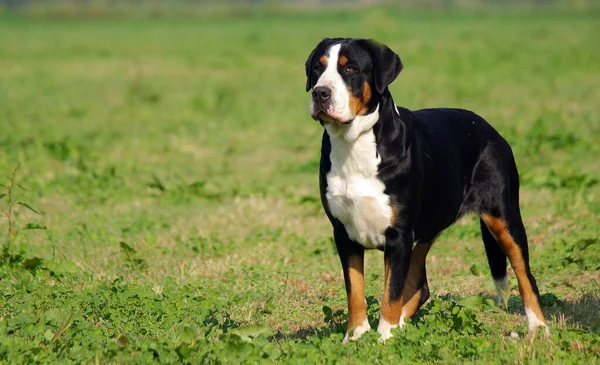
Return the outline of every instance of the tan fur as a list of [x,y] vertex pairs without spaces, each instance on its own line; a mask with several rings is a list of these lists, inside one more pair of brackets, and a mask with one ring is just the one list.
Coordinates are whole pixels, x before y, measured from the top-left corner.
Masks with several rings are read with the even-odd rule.
[[507,228],[505,221],[500,218],[485,214],[481,214],[481,218],[503,249],[509,259],[518,281],[520,293],[526,308],[530,308],[538,318],[539,320],[544,321],[544,317],[541,308],[528,277],[526,271],[525,262],[520,248],[514,240]]
[[421,291],[418,286],[426,261],[426,257],[431,247],[431,244],[417,245],[412,251],[410,267],[403,292],[403,296],[406,300],[402,307],[402,313],[406,318],[410,318],[415,314],[418,309],[421,298]]
[[364,284],[364,258],[361,256],[351,256],[349,259],[349,276],[351,291],[348,297],[349,320],[348,325],[348,330],[351,330],[356,327],[361,325],[365,321],[367,308],[365,299]]
[[372,91],[370,86],[366,81],[363,86],[362,95],[358,96],[353,95],[351,90],[348,88],[348,94],[350,95],[349,100],[349,104],[350,110],[354,116],[361,115],[365,115],[367,111],[367,105],[370,100],[372,96]]
[[395,226],[397,218],[398,218],[400,211],[400,206],[392,201],[390,201],[390,205],[392,209],[392,214],[390,220],[390,226],[393,227]]
[[339,59],[339,65],[341,66],[345,66],[348,62],[348,58],[345,56],[341,56]]
[[383,299],[381,305],[381,314],[382,318],[389,323],[397,325],[400,319],[402,308],[402,297],[401,297],[394,301],[390,300],[390,293],[391,269],[387,261],[385,263],[385,277],[384,292]]
[[319,62],[324,66],[328,65],[327,64],[328,58],[324,55],[320,58]]

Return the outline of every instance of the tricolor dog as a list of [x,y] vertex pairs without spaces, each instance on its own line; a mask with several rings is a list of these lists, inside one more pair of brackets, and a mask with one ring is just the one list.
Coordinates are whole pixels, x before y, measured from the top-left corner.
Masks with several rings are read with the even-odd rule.
[[363,267],[365,249],[377,249],[384,252],[385,283],[378,329],[382,341],[391,338],[391,329],[403,325],[429,297],[426,269],[426,256],[437,236],[464,214],[473,212],[479,215],[483,241],[500,303],[508,301],[507,257],[516,275],[526,314],[528,330],[532,335],[540,325],[548,330],[540,305],[537,284],[530,270],[527,238],[519,208],[519,176],[510,146],[500,134],[481,117],[470,111],[459,109],[428,109],[413,111],[396,106],[387,87],[403,69],[400,57],[386,46],[367,39],[327,38],[318,44],[306,61],[307,91],[312,90],[310,109],[312,118],[319,121],[324,128],[320,166],[320,190],[323,207],[332,225],[336,245],[343,269],[349,310],[348,328],[344,341],[355,340],[371,328],[367,319]]

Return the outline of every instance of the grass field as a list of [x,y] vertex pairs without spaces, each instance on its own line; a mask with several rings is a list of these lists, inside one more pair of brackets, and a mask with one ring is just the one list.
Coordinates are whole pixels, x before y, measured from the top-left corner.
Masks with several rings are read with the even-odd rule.
[[[596,13],[425,13],[376,8],[372,9],[202,19],[109,19],[89,21],[0,17],[0,183],[10,186],[9,178],[18,165],[12,196],[2,196],[8,188],[0,187],[0,208],[14,207],[10,220],[0,216],[0,241],[5,243],[0,265],[0,363],[237,363],[241,362],[338,363],[599,363],[600,347],[600,16]],[[383,346],[374,330],[355,342],[341,346],[347,313],[341,268],[331,237],[331,229],[318,200],[318,159],[322,128],[309,117],[303,62],[317,42],[325,36],[374,37],[398,51],[406,67],[390,88],[398,104],[410,108],[453,106],[473,109],[490,121],[513,146],[522,181],[522,210],[530,241],[531,268],[537,279],[552,335],[527,342],[522,303],[511,270],[509,311],[499,310],[491,302],[494,290],[475,217],[466,217],[440,236],[427,261],[432,298],[409,325]],[[370,324],[376,328],[383,283],[383,256],[369,251],[365,260]],[[514,330],[520,339],[506,335]]]

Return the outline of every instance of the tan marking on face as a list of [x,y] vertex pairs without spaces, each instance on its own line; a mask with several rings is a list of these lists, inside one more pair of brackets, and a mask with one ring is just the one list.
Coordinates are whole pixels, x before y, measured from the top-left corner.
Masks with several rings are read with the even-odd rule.
[[402,308],[402,296],[394,301],[390,300],[390,291],[391,273],[391,269],[389,264],[386,260],[385,265],[385,277],[384,292],[383,299],[381,305],[381,316],[389,323],[394,325],[398,325],[400,319]]
[[365,108],[366,108],[366,104],[371,100],[372,94],[371,88],[368,82],[365,81],[363,89],[363,93],[362,98],[363,104],[365,104]]
[[353,95],[352,91],[348,88],[349,100],[349,106],[350,110],[354,116],[361,115],[365,115],[368,110],[367,105],[370,100],[372,96],[371,86],[365,81],[361,95],[357,96]]
[[349,313],[348,330],[352,330],[358,326],[362,325],[367,317],[366,312],[367,309],[364,290],[364,257],[356,255],[349,257],[349,269],[350,293],[348,297],[348,305]]
[[520,294],[523,300],[524,306],[531,309],[541,322],[545,322],[541,308],[526,271],[526,265],[520,248],[508,230],[505,221],[500,218],[485,214],[482,214],[481,217],[484,222],[502,248],[509,259],[518,281]]
[[358,111],[362,108],[362,103],[361,98],[353,95],[351,90],[348,87],[349,101],[349,107],[352,114],[354,116],[358,115]]
[[328,58],[324,55],[320,58],[319,62],[321,62],[319,63],[325,66],[327,65]]
[[339,65],[341,66],[345,66],[348,62],[348,58],[345,56],[341,56],[339,59]]
[[418,245],[413,249],[409,271],[403,292],[403,297],[406,300],[402,307],[402,315],[407,318],[411,318],[416,313],[420,306],[421,302],[421,287],[418,286],[425,269],[426,257],[431,247],[431,243],[426,245]]

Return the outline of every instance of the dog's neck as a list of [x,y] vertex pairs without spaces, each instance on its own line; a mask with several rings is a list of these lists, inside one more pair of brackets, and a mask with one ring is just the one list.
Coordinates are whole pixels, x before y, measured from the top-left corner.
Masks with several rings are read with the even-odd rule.
[[379,119],[379,105],[377,105],[374,111],[369,114],[357,116],[352,122],[348,124],[328,123],[324,125],[324,127],[331,138],[343,140],[348,143],[353,143],[364,133],[372,129]]
[[396,105],[387,88],[382,95],[374,110],[369,114],[357,116],[350,124],[326,123],[324,127],[331,138],[340,142],[353,143],[362,135],[372,130],[378,140],[384,139],[389,140],[394,140],[401,137],[400,143],[406,144],[406,132],[407,126],[403,121]]
[[387,146],[393,146],[397,153],[402,151],[406,152],[410,147],[410,136],[412,128],[412,121],[410,115],[406,114],[406,110],[399,111],[388,89],[386,89],[379,99],[379,121],[373,127],[373,131],[376,137],[377,141],[383,143]]

